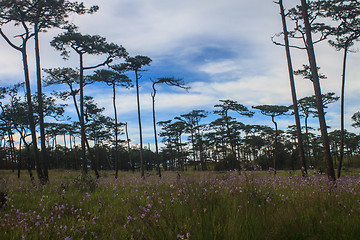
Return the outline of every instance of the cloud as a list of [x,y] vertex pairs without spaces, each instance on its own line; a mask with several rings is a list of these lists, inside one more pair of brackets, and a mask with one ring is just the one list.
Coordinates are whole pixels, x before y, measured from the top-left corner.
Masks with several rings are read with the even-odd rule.
[[207,63],[200,67],[200,71],[201,71],[207,74],[212,75],[226,73],[230,73],[234,71],[237,71],[238,67],[232,60],[222,60],[224,61],[215,62],[211,62]]

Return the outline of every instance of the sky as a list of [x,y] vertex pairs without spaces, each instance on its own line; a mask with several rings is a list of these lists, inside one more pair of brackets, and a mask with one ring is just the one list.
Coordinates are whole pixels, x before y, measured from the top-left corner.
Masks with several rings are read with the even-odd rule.
[[[170,120],[179,115],[188,113],[195,109],[212,111],[220,99],[231,99],[248,107],[265,104],[284,105],[292,105],[287,66],[284,48],[273,44],[270,38],[282,30],[279,8],[272,0],[225,0],[185,0],[181,1],[163,0],[115,0],[109,1],[89,0],[84,2],[86,6],[99,5],[99,11],[92,15],[70,16],[70,20],[78,26],[81,33],[106,37],[107,41],[123,45],[131,56],[140,55],[149,56],[152,60],[151,66],[147,67],[140,81],[141,109],[144,139],[144,144],[153,145],[153,136],[151,94],[151,79],[162,77],[182,78],[192,88],[188,91],[168,86],[159,86],[156,97],[156,112],[158,121]],[[315,45],[317,63],[321,67],[320,72],[326,75],[327,79],[321,81],[322,93],[333,92],[340,97],[342,53],[330,47],[326,41]],[[346,77],[345,126],[349,131],[359,133],[351,125],[351,116],[360,109],[358,104],[360,99],[360,74],[357,70],[360,62],[360,53],[349,53]],[[0,85],[7,85],[23,81],[21,58],[20,53],[11,48],[4,40],[0,38]],[[135,89],[119,89],[117,103],[119,121],[128,122],[130,136],[135,144],[139,142]],[[43,68],[68,67],[78,67],[77,57],[74,52],[70,53],[70,58],[67,62],[48,44],[61,30],[51,30],[41,34],[41,59]],[[111,88],[105,85],[85,88],[85,94],[92,96],[99,106],[105,108],[104,114],[113,116]],[[340,102],[329,105],[326,116],[327,124],[333,129],[339,129]],[[313,87],[311,82],[296,76],[297,98],[313,95]],[[262,117],[260,113],[256,111],[255,117],[251,118],[232,115],[247,124],[260,124],[272,126],[271,118]],[[295,71],[307,63],[307,58],[303,50],[291,49]],[[278,118],[279,128],[284,130],[290,125],[294,125],[293,116]],[[33,47],[29,44],[29,53],[33,91],[35,91],[34,57],[32,51]],[[102,60],[101,56],[85,58],[85,65],[92,65]],[[10,36],[15,35],[16,31],[13,26],[7,26],[2,29]],[[301,1],[287,0],[285,7],[290,9]],[[68,107],[69,116],[75,113],[72,105]],[[317,119],[312,119],[312,126],[317,129],[318,125]],[[353,49],[357,50],[359,46],[358,42]]]

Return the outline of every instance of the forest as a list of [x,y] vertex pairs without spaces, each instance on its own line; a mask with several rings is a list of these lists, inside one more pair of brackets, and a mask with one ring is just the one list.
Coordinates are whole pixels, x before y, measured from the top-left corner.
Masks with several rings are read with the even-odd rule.
[[[165,121],[157,121],[155,99],[158,86],[165,85],[191,91],[184,79],[175,77],[164,77],[146,80],[152,83],[152,106],[155,150],[143,145],[139,81],[144,71],[151,71],[151,57],[141,55],[131,56],[123,46],[107,41],[104,36],[83,34],[69,19],[72,14],[96,14],[100,6],[85,7],[84,3],[54,0],[44,1],[5,1],[0,2],[0,34],[8,45],[1,46],[15,49],[21,57],[24,71],[24,81],[8,86],[1,87],[0,141],[0,168],[17,170],[19,178],[21,169],[27,170],[30,178],[34,180],[33,170],[41,182],[46,183],[50,178],[48,171],[52,169],[66,169],[81,170],[84,175],[91,169],[99,179],[101,170],[114,170],[116,179],[119,171],[140,171],[143,178],[145,171],[156,170],[161,178],[161,171],[212,170],[260,170],[301,170],[304,176],[310,168],[326,173],[328,177],[335,180],[335,168],[339,178],[342,170],[359,167],[359,135],[347,131],[344,127],[344,94],[347,56],[359,38],[359,3],[353,0],[313,1],[301,1],[302,5],[286,10],[281,0],[277,3],[282,21],[282,32],[272,37],[273,43],[286,53],[292,97],[292,103],[288,105],[268,105],[246,106],[232,99],[220,99],[214,106],[212,111],[197,109]],[[314,46],[320,41],[328,41],[333,48],[344,53],[341,97],[332,92],[321,93],[320,80],[326,78],[317,66]],[[135,88],[137,95],[137,107],[140,144],[133,145],[130,139],[126,122],[122,122],[117,113],[117,102],[121,97],[116,94],[119,88]],[[54,37],[50,44],[64,59],[79,58],[78,65],[71,67],[42,69],[39,39],[48,29],[61,28],[63,32]],[[112,88],[112,116],[104,115],[104,108],[98,106],[96,99],[85,92],[92,84],[99,88]],[[337,101],[341,101],[341,127],[329,129],[325,122],[326,107]],[[297,99],[294,78],[295,74],[314,84],[314,95]],[[290,52],[292,48],[305,49],[309,62],[299,70],[293,70]],[[256,117],[255,115],[267,117],[269,124],[259,125],[244,124],[241,119]],[[284,116],[295,119],[294,124],[285,129],[278,129],[277,119]],[[29,68],[28,47],[30,41],[34,41],[35,50],[34,69]],[[21,30],[21,34],[14,36],[7,34],[2,27],[10,25]],[[351,122],[354,127],[360,127],[360,112],[354,112]],[[85,65],[83,60],[96,55],[97,63],[90,66]],[[308,124],[309,118],[318,118],[320,127]],[[46,88],[61,86],[60,90],[49,93]],[[31,84],[32,70],[35,74],[36,90],[32,89],[35,84]],[[77,114],[71,118],[67,112],[71,108]],[[287,22],[291,22],[293,29],[287,29]]]

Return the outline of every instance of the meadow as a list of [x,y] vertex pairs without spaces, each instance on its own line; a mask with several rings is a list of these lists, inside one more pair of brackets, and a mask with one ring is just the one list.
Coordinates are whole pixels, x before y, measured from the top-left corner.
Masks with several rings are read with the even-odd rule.
[[33,184],[25,174],[18,180],[16,173],[3,170],[0,173],[0,192],[7,192],[6,206],[0,207],[0,239],[166,239],[320,239],[357,239],[360,235],[360,177],[358,173],[342,177],[334,183],[328,180],[325,175],[312,172],[305,178],[292,173],[283,172],[275,176],[271,173],[250,171],[239,173],[235,171],[225,172],[180,172],[180,178],[176,172],[165,172],[160,180],[154,173],[147,173],[145,179],[140,178],[140,173],[122,172],[116,180],[113,172],[101,172],[102,176],[98,181],[93,175],[81,176],[80,172],[60,170],[50,171],[51,182],[47,185]]

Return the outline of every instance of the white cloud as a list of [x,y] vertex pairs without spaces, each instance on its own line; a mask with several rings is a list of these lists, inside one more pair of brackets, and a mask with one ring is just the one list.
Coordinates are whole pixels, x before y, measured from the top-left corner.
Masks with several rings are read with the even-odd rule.
[[211,62],[207,63],[202,66],[201,65],[199,70],[210,75],[220,74],[223,73],[227,73],[232,72],[237,70],[238,66],[231,60],[221,60],[223,61],[215,62]]

